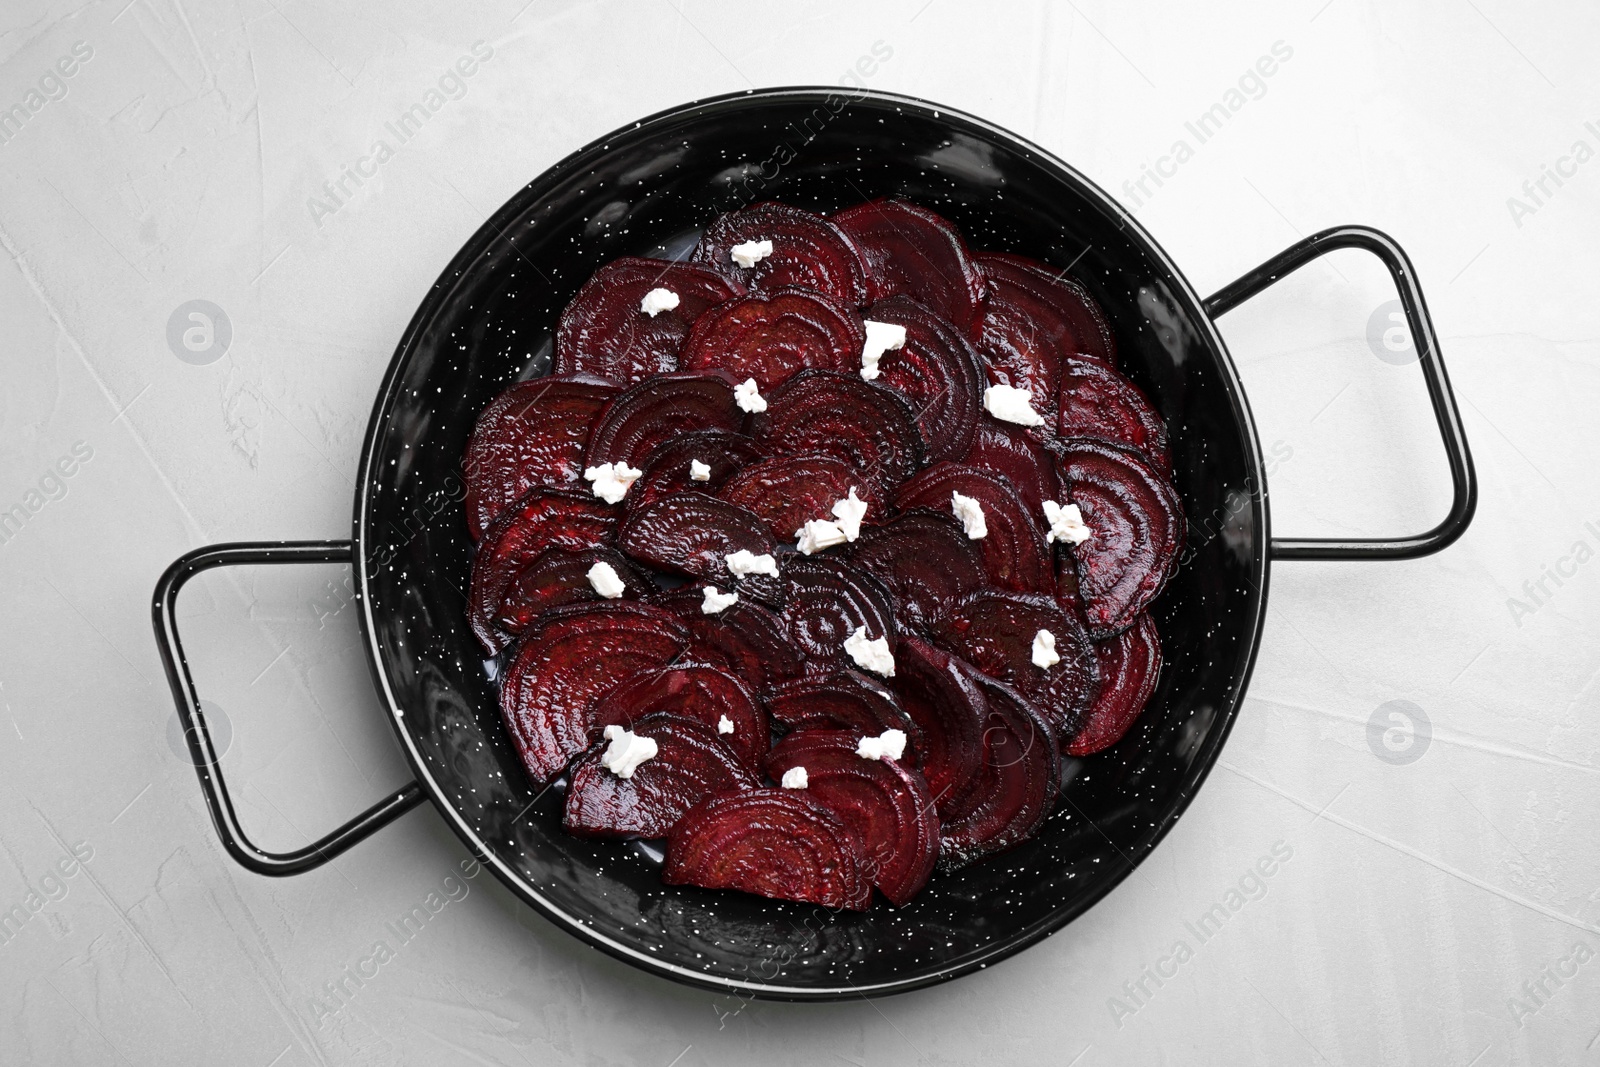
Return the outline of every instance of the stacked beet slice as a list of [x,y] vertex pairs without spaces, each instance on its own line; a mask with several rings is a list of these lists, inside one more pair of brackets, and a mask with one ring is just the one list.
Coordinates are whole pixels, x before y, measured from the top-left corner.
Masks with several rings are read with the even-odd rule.
[[466,452],[466,522],[476,544],[467,620],[488,656],[499,658],[501,716],[532,781],[564,785],[566,829],[586,837],[666,839],[665,881],[864,910],[876,891],[896,907],[910,902],[931,876],[1012,847],[1031,836],[1055,806],[1065,758],[1089,756],[1119,742],[1155,693],[1162,657],[1152,605],[1175,570],[1186,531],[1163,418],[1118,368],[1112,325],[1081,283],[1042,263],[1003,253],[972,253],[953,224],[915,203],[880,199],[825,216],[780,203],[761,204],[714,219],[686,263],[623,257],[604,266],[580,289],[556,325],[555,374],[509,387],[483,411]]

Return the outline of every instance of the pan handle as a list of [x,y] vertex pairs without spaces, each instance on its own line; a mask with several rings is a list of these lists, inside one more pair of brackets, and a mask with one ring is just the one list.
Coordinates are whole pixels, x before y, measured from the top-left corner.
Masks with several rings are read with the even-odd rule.
[[297,563],[353,563],[353,544],[347,540],[324,541],[227,543],[203,547],[181,556],[163,573],[156,586],[153,608],[154,634],[184,729],[185,737],[214,826],[228,854],[241,865],[262,875],[287,876],[311,870],[330,860],[420,804],[425,796],[415,780],[317,841],[290,852],[272,853],[253,844],[240,824],[224,779],[180,640],[175,611],[178,594],[188,580],[204,570],[221,566]]
[[1221,316],[1318,257],[1342,248],[1362,248],[1381,259],[1394,280],[1419,360],[1449,464],[1453,486],[1453,501],[1444,520],[1426,533],[1398,539],[1271,539],[1270,552],[1272,559],[1327,560],[1412,559],[1440,551],[1459,538],[1471,522],[1478,501],[1476,476],[1458,409],[1442,361],[1435,333],[1414,268],[1401,247],[1388,235],[1371,227],[1348,225],[1325,230],[1296,243],[1203,301],[1206,312],[1213,318]]

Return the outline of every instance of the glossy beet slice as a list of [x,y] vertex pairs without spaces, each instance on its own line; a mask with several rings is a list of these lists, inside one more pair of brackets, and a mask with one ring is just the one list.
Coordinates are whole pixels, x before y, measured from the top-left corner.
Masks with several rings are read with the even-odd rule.
[[641,470],[653,451],[682,434],[703,430],[738,431],[744,416],[734,400],[735,381],[722,372],[688,372],[660,375],[641,382],[612,399],[593,424],[584,460],[586,467],[612,462],[622,462]]
[[1094,646],[1101,676],[1100,690],[1077,734],[1069,739],[1062,735],[1064,750],[1068,755],[1083,756],[1102,751],[1122,739],[1137,719],[1154,691],[1162,663],[1160,641],[1154,621],[1148,613],[1143,613],[1127,630]]
[[570,758],[590,744],[593,708],[611,689],[636,673],[668,664],[689,646],[690,634],[674,615],[655,607],[627,602],[609,602],[601,604],[565,606],[546,613],[524,636],[502,682],[500,697],[502,716],[530,777],[539,785],[561,772]]
[[943,513],[926,508],[917,508],[904,512],[886,525],[864,529],[848,555],[853,563],[879,578],[888,587],[894,602],[897,621],[902,628],[922,630],[950,609],[960,598],[984,585],[987,579],[982,554],[947,508]]
[[1063,492],[1056,470],[1054,455],[1040,439],[1022,427],[985,418],[980,424],[970,448],[961,462],[968,466],[1000,476],[1007,480],[1021,497],[1029,515],[1043,522],[1043,500],[1062,502]]
[[897,729],[907,734],[906,763],[919,766],[923,742],[921,728],[902,708],[897,697],[884,685],[856,670],[841,670],[830,674],[797,679],[777,685],[768,692],[764,702],[773,719],[789,729],[849,730],[857,737],[879,735],[888,729]]
[[889,682],[907,715],[919,726],[923,739],[920,767],[941,816],[961,810],[978,775],[984,724],[989,708],[971,670],[946,652],[911,635],[902,635],[896,650],[896,676]]
[[812,290],[789,287],[749,295],[723,305],[697,321],[683,349],[682,366],[695,370],[725,369],[738,383],[753,378],[763,394],[807,367],[842,371],[859,366],[865,331],[856,312]]
[[662,878],[666,884],[735,889],[771,898],[808,902],[832,908],[865,910],[870,901],[872,885],[860,839],[843,820],[803,790],[768,788],[727,794],[702,802],[682,817],[670,836]]
[[[753,440],[742,434],[718,430],[704,430],[686,433],[656,447],[646,459],[642,475],[629,490],[626,499],[631,508],[680,492],[696,492],[713,496],[744,467],[763,459],[764,453]],[[693,479],[693,464],[697,461],[709,468],[704,482]]]
[[1061,362],[1057,430],[1061,437],[1100,437],[1131,448],[1142,455],[1161,475],[1170,477],[1171,461],[1165,424],[1138,388],[1117,372],[1099,361],[1067,356]]
[[508,587],[495,618],[495,626],[501,632],[511,635],[519,634],[543,611],[566,604],[602,600],[588,576],[590,569],[602,562],[610,566],[624,585],[623,599],[638,599],[655,590],[656,586],[615,549],[605,546],[581,550],[553,548],[542,553],[531,563],[520,571]]
[[[768,716],[749,684],[731,673],[714,666],[690,663],[642,672],[626,680],[601,699],[593,711],[592,727],[597,730],[609,725],[628,726],[650,715],[665,714],[695,720],[708,728],[753,771],[759,770],[771,737]],[[725,733],[719,728],[724,718],[733,727]]]
[[1160,593],[1176,563],[1185,537],[1185,519],[1175,489],[1133,451],[1095,439],[1080,438],[1062,442],[1058,461],[1060,472],[1092,535],[1073,548],[1081,596],[1090,634],[1098,638],[1126,629]]
[[910,400],[924,443],[928,462],[958,459],[967,451],[981,418],[981,393],[988,383],[977,353],[963,335],[945,321],[907,296],[896,296],[875,303],[866,315],[869,319],[906,327],[906,341],[900,349],[886,351],[880,359],[878,383],[899,391]]
[[695,640],[694,659],[714,662],[738,676],[759,691],[783,679],[798,676],[805,668],[804,656],[792,645],[780,616],[741,593],[740,600],[717,615],[704,615],[702,586],[692,585],[681,589],[656,595],[651,602],[677,615],[689,629]]
[[[867,303],[866,274],[860,253],[851,240],[828,218],[783,203],[767,202],[719,216],[703,234],[692,255],[692,261],[754,291],[766,291],[795,285],[820,292],[842,305],[852,308]],[[740,266],[731,255],[733,246],[763,240],[772,241],[772,253],[748,268]]]
[[944,463],[927,468],[899,488],[894,501],[902,511],[920,507],[952,514],[952,494],[958,492],[979,502],[985,515],[987,534],[974,542],[982,555],[991,582],[1003,588],[1019,591],[1054,593],[1054,570],[1040,521],[1029,514],[1021,497],[1006,479],[960,464]]
[[804,767],[808,777],[807,792],[841,818],[860,837],[875,884],[895,906],[903,906],[927,883],[940,852],[940,826],[927,785],[920,774],[888,759],[865,759],[856,753],[859,736],[849,731],[803,731],[789,735],[775,747],[766,760],[767,775],[777,782],[791,768]]
[[[555,373],[585,372],[630,384],[649,375],[677,370],[679,352],[693,322],[708,309],[742,294],[742,287],[716,273],[697,266],[624,256],[601,267],[583,286],[560,316],[555,343]],[[640,309],[645,295],[655,288],[666,288],[679,296],[678,308],[651,316]]]
[[776,545],[761,520],[747,509],[695,493],[685,493],[662,498],[628,512],[619,529],[618,544],[624,552],[647,565],[716,582],[726,591],[735,582],[725,563],[725,557],[743,549],[757,555],[774,553]]
[[845,462],[831,456],[802,455],[774,457],[748,466],[730,479],[719,494],[720,498],[757,514],[778,542],[793,542],[807,520],[834,520],[832,509],[836,502],[847,497],[851,488],[868,506],[863,523],[881,522],[886,516],[885,504],[878,480],[864,476]]
[[609,399],[622,389],[617,383],[584,373],[523,382],[502,392],[480,415],[465,454],[466,493],[465,504],[470,532],[476,541],[499,513],[535,486],[558,488],[586,488],[583,482],[583,455],[591,424]]
[[782,576],[786,586],[784,624],[795,646],[808,657],[813,667],[849,666],[853,664],[843,645],[858,628],[865,627],[867,640],[886,639],[892,654],[896,643],[892,596],[882,582],[867,572],[839,558],[795,556],[785,560]]
[[921,463],[921,439],[911,407],[898,393],[862,380],[858,375],[814,370],[797,374],[771,393],[768,411],[752,420],[752,434],[774,455],[827,455],[838,459],[890,489],[915,471]]
[[615,541],[616,520],[613,510],[589,494],[562,490],[535,489],[501,514],[484,534],[474,556],[469,593],[469,624],[488,654],[494,655],[509,642],[506,636],[495,629],[493,621],[503,602],[507,589],[526,565],[554,546],[579,550]]
[[714,728],[698,721],[669,714],[652,714],[633,723],[633,733],[656,741],[657,755],[636,767],[629,778],[618,777],[600,762],[609,742],[602,739],[574,762],[565,799],[564,827],[579,836],[618,838],[663,838],[689,809],[707,798],[758,787],[759,779],[718,738]]
[[[1013,684],[1028,695],[1062,736],[1070,736],[1077,730],[1101,686],[1094,650],[1081,623],[1050,597],[988,589],[970,595],[936,623],[934,637],[939,644],[989,676]],[[1032,662],[1033,642],[1040,629],[1051,632],[1061,661],[1045,669]]]
[[903,294],[913,297],[963,331],[970,330],[977,321],[985,283],[955,226],[935,213],[903,200],[875,200],[837,213],[832,219],[861,250],[868,267],[869,289],[874,300]]

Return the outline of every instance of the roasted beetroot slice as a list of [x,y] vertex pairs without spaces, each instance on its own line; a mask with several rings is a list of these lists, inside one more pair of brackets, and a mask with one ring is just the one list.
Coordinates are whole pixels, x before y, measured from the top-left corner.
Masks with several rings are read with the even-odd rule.
[[[719,216],[703,234],[692,255],[692,261],[754,291],[768,291],[787,286],[798,286],[821,292],[843,306],[854,307],[867,303],[866,273],[859,250],[830,219],[783,203],[767,202]],[[735,245],[762,240],[772,241],[773,253],[746,269],[735,262],[730,252]]]
[[1070,740],[1062,736],[1064,751],[1072,756],[1085,756],[1104,750],[1122,739],[1137,719],[1154,691],[1162,662],[1162,654],[1156,626],[1149,613],[1143,613],[1127,630],[1094,646],[1101,675],[1101,688],[1081,728]]
[[825,676],[797,679],[772,687],[764,700],[773,720],[790,729],[848,730],[858,737],[879,735],[890,728],[907,733],[906,762],[914,767],[920,765],[923,742],[921,728],[902,708],[897,697],[883,685],[858,671],[842,670]]
[[1058,434],[1063,437],[1098,437],[1129,447],[1139,453],[1163,476],[1170,477],[1171,461],[1165,424],[1141,392],[1128,380],[1104,363],[1075,356],[1062,359],[1057,424]]
[[794,645],[809,657],[811,667],[847,666],[853,662],[843,648],[846,641],[859,628],[865,627],[867,640],[886,639],[892,654],[896,643],[896,628],[893,616],[893,600],[885,584],[867,572],[839,558],[798,556],[787,559],[782,569],[786,587],[784,621]]
[[865,332],[858,314],[815,291],[790,287],[749,295],[723,305],[697,321],[683,349],[682,366],[694,370],[723,369],[740,382],[753,378],[763,394],[805,368],[841,370],[859,366]]
[[929,789],[920,774],[888,759],[865,759],[857,754],[858,735],[845,731],[811,731],[792,733],[776,746],[765,761],[768,775],[776,782],[791,768],[804,767],[808,777],[807,792],[839,816],[860,837],[875,884],[894,905],[903,906],[928,882],[940,852],[940,826]]
[[1057,735],[1041,714],[1014,688],[973,671],[974,680],[981,688],[987,704],[980,771],[962,813],[946,820],[942,828],[941,864],[950,869],[1012,847],[1029,837],[1049,813],[1061,786]]
[[834,214],[833,221],[857,244],[867,264],[869,290],[874,301],[901,294],[912,296],[961,330],[970,330],[978,319],[985,283],[956,228],[936,213],[902,200],[886,199],[866,203]]
[[798,373],[770,394],[768,411],[753,420],[752,434],[775,455],[827,455],[838,459],[889,489],[911,475],[921,463],[921,437],[911,407],[898,393],[862,380],[858,375],[816,370]]
[[665,497],[629,512],[619,528],[618,543],[624,552],[647,565],[720,583],[725,592],[735,581],[726,566],[725,556],[745,549],[756,555],[773,553],[776,545],[761,520],[746,509],[694,492]]
[[924,443],[928,462],[958,459],[967,451],[981,418],[980,396],[988,381],[975,349],[953,326],[907,296],[894,296],[873,305],[866,318],[906,327],[906,339],[902,348],[885,352],[881,358],[879,383],[903,393],[910,400]]
[[601,759],[610,742],[601,740],[574,762],[565,802],[564,827],[579,836],[618,838],[663,838],[689,809],[708,798],[758,787],[759,779],[718,738],[714,728],[695,720],[668,714],[653,714],[634,722],[632,732],[657,742],[657,755],[636,767],[629,778],[619,777],[603,766]]
[[[699,266],[623,256],[601,267],[583,286],[560,316],[555,343],[555,373],[586,372],[629,384],[654,374],[677,370],[679,351],[695,320],[710,308],[743,294],[742,286]],[[677,308],[651,316],[640,309],[645,295],[655,288],[665,288],[679,295]]]
[[613,398],[594,422],[584,457],[585,466],[596,466],[609,462],[622,462],[641,470],[653,451],[682,434],[703,430],[738,431],[744,416],[734,401],[735,381],[722,372],[691,372],[659,375],[645,380]]
[[609,546],[580,550],[553,548],[542,553],[518,574],[508,587],[495,618],[495,626],[503,633],[513,635],[521,633],[543,611],[566,604],[602,600],[588,577],[589,570],[601,561],[610,565],[624,585],[623,598],[639,599],[657,588],[619,552]]
[[920,767],[941,816],[961,810],[978,776],[987,702],[971,671],[948,653],[911,635],[901,635],[896,652],[896,675],[889,683],[906,713],[917,725],[923,737]]
[[660,667],[675,659],[690,643],[689,631],[671,613],[646,605],[624,602],[559,607],[543,615],[524,636],[503,680],[500,696],[502,716],[530,777],[540,785],[562,771],[570,758],[591,743],[589,729],[595,704],[614,687],[640,671]]
[[786,678],[798,676],[805,668],[805,659],[790,641],[780,616],[742,594],[739,600],[719,614],[707,615],[702,612],[703,593],[700,585],[692,585],[653,596],[652,602],[677,615],[688,627],[695,640],[694,659],[715,662],[759,690]]
[[616,523],[614,511],[589,494],[563,490],[535,489],[503,512],[488,529],[476,549],[469,592],[469,624],[488,654],[495,655],[509,642],[507,636],[495,630],[494,621],[510,585],[521,571],[552,546],[580,550],[615,541]]
[[[1094,650],[1081,623],[1050,597],[988,589],[971,594],[937,623],[933,634],[937,643],[989,676],[1016,685],[1037,705],[1062,737],[1070,737],[1078,728],[1100,688],[1100,677]],[[1032,644],[1041,629],[1051,632],[1061,661],[1045,669],[1032,662]]]
[[[592,728],[600,731],[607,725],[628,726],[650,715],[665,714],[695,720],[708,728],[753,771],[758,771],[770,740],[769,717],[747,682],[715,666],[689,663],[639,673],[609,692],[594,708]],[[724,717],[733,728],[728,732],[721,732],[720,725]]]
[[868,504],[864,523],[880,522],[885,518],[885,502],[877,479],[865,477],[845,462],[832,456],[801,455],[770,458],[746,467],[728,481],[719,494],[720,498],[757,514],[777,541],[792,542],[806,522],[813,519],[832,520],[832,507],[854,487],[857,497]]
[[986,418],[980,425],[970,448],[961,463],[1005,478],[1021,497],[1029,514],[1039,521],[1044,517],[1043,500],[1061,502],[1063,497],[1053,455],[1042,441],[1022,427]]
[[609,399],[621,389],[617,383],[586,374],[575,374],[558,377],[546,377],[515,385],[501,393],[480,415],[464,456],[466,480],[465,506],[470,531],[475,541],[502,510],[535,486],[555,488],[584,488],[582,459],[591,424]]
[[765,788],[727,794],[704,801],[682,817],[670,836],[661,880],[667,884],[738,890],[771,898],[812,903],[832,908],[865,910],[870,902],[872,883],[861,841],[843,820],[804,790]]
[[1062,442],[1058,461],[1061,474],[1092,535],[1073,549],[1089,633],[1097,639],[1117,633],[1129,627],[1160,593],[1176,563],[1185,537],[1185,519],[1176,491],[1135,452],[1103,441],[1081,437]]
[[963,597],[987,583],[982,552],[967,538],[959,522],[947,510],[941,513],[924,507],[906,511],[887,524],[864,529],[850,550],[850,561],[879,578],[887,586],[893,598],[897,621],[902,629],[924,630]]
[[[641,477],[629,490],[626,499],[630,507],[636,507],[679,492],[695,492],[715,496],[723,486],[743,468],[760,460],[765,455],[754,441],[742,434],[716,430],[688,432],[655,448],[646,459]],[[704,482],[692,479],[692,464],[698,460],[709,468]]]
[[901,486],[895,497],[896,506],[903,510],[921,507],[952,514],[952,494],[958,492],[979,502],[986,520],[987,534],[974,542],[981,552],[990,581],[1003,588],[1023,592],[1054,593],[1053,563],[1039,519],[1029,514],[1020,495],[1006,479],[961,464],[943,463],[929,467]]

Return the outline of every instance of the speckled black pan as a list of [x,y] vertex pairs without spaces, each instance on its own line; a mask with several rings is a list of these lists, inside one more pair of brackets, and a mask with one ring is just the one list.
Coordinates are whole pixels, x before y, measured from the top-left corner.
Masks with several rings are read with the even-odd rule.
[[[521,189],[461,250],[424,299],[386,374],[365,441],[352,541],[215,545],[179,559],[156,588],[156,632],[217,829],[234,858],[262,874],[288,874],[315,867],[427,798],[463,840],[522,900],[577,937],[655,974],[724,991],[801,1001],[910,990],[983,968],[1060,929],[1117,885],[1179,818],[1218,754],[1245,690],[1264,617],[1270,558],[1395,559],[1437,552],[1465,530],[1476,499],[1470,458],[1414,273],[1397,244],[1377,231],[1347,226],[1306,239],[1204,302],[1134,219],[1069,166],[1004,130],[942,107],[885,94],[778,88],[702,101],[645,119],[579,150]],[[483,662],[461,604],[473,548],[464,514],[460,458],[478,412],[509,383],[548,373],[558,312],[596,267],[620,255],[686,257],[701,229],[721,212],[770,198],[825,213],[883,195],[905,196],[955,221],[974,249],[1020,253],[1071,271],[1109,313],[1122,366],[1169,423],[1175,475],[1192,530],[1181,568],[1154,609],[1167,662],[1151,704],[1126,739],[1102,755],[1065,764],[1065,799],[1035,838],[1009,852],[934,880],[909,906],[846,914],[737,894],[663,885],[648,849],[565,834],[556,792],[535,797],[498,716],[491,670]],[[1362,247],[1384,260],[1399,287],[1451,464],[1456,499],[1446,521],[1420,537],[1378,542],[1269,541],[1262,456],[1240,382],[1212,319],[1327,250]],[[418,780],[319,841],[291,853],[269,853],[250,843],[229,802],[178,641],[174,607],[180,586],[197,571],[223,564],[354,560],[373,676]]]

